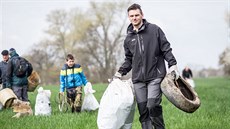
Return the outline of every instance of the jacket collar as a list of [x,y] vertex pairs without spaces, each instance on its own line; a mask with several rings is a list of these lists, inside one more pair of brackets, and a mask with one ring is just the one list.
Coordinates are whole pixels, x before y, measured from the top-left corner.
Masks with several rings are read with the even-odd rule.
[[20,56],[15,52],[17,51],[12,51],[14,52],[10,53],[10,57],[11,55],[10,59],[11,58]]
[[64,64],[64,69],[70,69],[75,68],[75,64],[74,63],[73,67],[70,67],[66,64]]
[[148,23],[146,19],[143,19],[143,23],[139,30],[138,31],[138,32],[137,32],[133,29],[133,25],[130,23],[127,29],[127,32],[128,34],[133,33],[137,33],[141,31],[143,31],[149,23]]

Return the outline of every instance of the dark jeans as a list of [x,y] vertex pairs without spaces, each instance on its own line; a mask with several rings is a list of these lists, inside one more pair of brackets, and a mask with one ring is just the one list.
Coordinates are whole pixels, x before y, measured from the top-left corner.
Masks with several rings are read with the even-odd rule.
[[3,89],[6,88],[6,83],[2,83]]
[[29,101],[28,98],[28,93],[27,92],[28,86],[26,85],[22,86],[12,86],[12,89],[19,100],[25,101]]

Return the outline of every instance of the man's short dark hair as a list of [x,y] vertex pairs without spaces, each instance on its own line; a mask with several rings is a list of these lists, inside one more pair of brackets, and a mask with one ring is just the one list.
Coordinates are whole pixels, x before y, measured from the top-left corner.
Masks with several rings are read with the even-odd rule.
[[66,58],[66,61],[70,60],[74,60],[74,58],[72,54],[68,54]]
[[139,9],[142,15],[142,10],[140,5],[135,3],[130,6],[129,7],[127,10],[128,13],[130,10],[135,10]]
[[8,50],[4,50],[0,53],[3,55],[8,55],[9,54]]

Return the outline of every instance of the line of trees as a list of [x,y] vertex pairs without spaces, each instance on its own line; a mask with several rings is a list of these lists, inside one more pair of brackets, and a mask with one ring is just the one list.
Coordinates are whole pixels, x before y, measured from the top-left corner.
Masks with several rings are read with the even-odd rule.
[[75,57],[76,63],[81,64],[86,75],[90,82],[105,82],[115,73],[117,65],[125,58],[121,57],[123,50],[123,42],[126,32],[125,30],[127,26],[127,18],[126,9],[129,3],[130,2],[125,1],[123,2],[106,2],[98,4],[95,2],[91,2],[89,9],[83,11],[78,8],[74,8],[69,11],[63,10],[55,10],[51,12],[47,16],[47,21],[49,26],[45,32],[47,36],[32,47],[28,55],[24,55],[31,61],[35,70],[39,72],[43,84],[59,84],[59,72],[61,68],[65,62],[65,58],[67,54],[72,53]]
[[[53,84],[59,84],[59,72],[65,61],[66,54],[72,53],[75,57],[76,63],[81,64],[88,79],[92,82],[107,82],[107,79],[112,77],[116,70],[118,65],[123,61],[123,41],[125,37],[127,24],[128,26],[126,10],[131,1],[124,1],[122,2],[106,2],[98,4],[95,2],[91,2],[89,8],[83,11],[79,8],[74,8],[69,11],[63,10],[54,10],[47,15],[47,22],[49,26],[45,31],[46,36],[31,48],[29,54],[25,55],[31,62],[35,70],[38,71],[44,85]],[[226,48],[220,56],[219,63],[223,68],[226,75],[230,75],[230,48]],[[226,20],[230,28],[230,14],[226,14]]]
[[[225,75],[230,76],[230,46],[228,47],[220,54],[219,59],[219,63],[223,68]],[[226,13],[226,17],[225,19],[227,23],[229,32],[230,32],[230,16],[230,12],[228,12]],[[230,40],[230,33],[229,34],[229,42]]]

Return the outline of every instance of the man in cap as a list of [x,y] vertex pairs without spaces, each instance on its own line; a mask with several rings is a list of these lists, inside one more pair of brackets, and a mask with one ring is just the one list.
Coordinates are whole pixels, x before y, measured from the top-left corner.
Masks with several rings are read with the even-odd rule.
[[6,74],[7,64],[9,60],[9,54],[8,50],[4,50],[1,52],[3,60],[0,62],[0,84],[2,84],[3,88],[2,86],[3,89],[6,88]]

